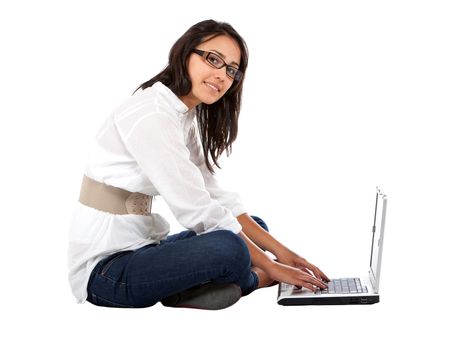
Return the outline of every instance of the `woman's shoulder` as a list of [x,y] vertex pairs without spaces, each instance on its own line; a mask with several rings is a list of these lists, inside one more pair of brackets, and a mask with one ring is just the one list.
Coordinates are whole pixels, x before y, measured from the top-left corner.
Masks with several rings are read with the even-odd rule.
[[139,119],[147,115],[157,114],[161,114],[169,116],[174,115],[172,109],[166,104],[164,104],[156,91],[151,88],[146,88],[148,89],[138,91],[124,101],[114,110],[112,114],[115,121],[118,122],[125,120]]
[[154,114],[164,114],[169,116],[176,117],[181,113],[184,113],[187,109],[178,97],[175,96],[169,89],[159,82],[156,82],[153,86],[138,90],[130,97],[123,102],[113,113],[114,119],[119,120],[123,118],[130,118],[134,116],[139,118],[143,115]]

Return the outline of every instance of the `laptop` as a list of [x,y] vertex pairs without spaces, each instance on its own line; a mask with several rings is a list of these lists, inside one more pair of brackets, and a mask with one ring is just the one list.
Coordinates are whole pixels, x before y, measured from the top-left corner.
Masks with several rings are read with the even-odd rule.
[[354,304],[371,304],[378,303],[380,299],[379,290],[380,275],[382,255],[383,242],[387,203],[387,197],[377,186],[375,205],[375,212],[373,225],[371,227],[372,235],[369,271],[364,277],[355,277],[332,279],[328,284],[328,289],[318,289],[314,292],[305,288],[301,288],[285,283],[280,283],[278,289],[278,295],[277,302],[281,305],[331,305]]

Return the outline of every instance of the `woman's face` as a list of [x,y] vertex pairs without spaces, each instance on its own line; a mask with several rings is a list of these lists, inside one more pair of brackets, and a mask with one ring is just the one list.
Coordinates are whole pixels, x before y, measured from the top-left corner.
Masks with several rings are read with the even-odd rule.
[[[226,65],[220,69],[214,67],[203,57],[196,53],[191,53],[188,59],[187,67],[189,76],[192,84],[192,88],[189,94],[180,98],[190,109],[200,103],[211,104],[219,100],[227,91],[232,85],[234,80],[226,74]],[[224,35],[220,35],[213,38],[198,45],[195,49],[203,51],[211,52],[219,56],[229,65],[239,69],[240,53],[239,46],[235,40],[228,36]]]

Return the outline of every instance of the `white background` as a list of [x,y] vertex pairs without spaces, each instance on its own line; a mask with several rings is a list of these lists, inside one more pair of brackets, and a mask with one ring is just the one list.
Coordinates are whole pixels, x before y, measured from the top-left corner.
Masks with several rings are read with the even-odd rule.
[[[1,61],[0,68],[1,211],[1,301],[3,309],[1,329],[13,336],[35,333],[56,333],[67,336],[131,336],[135,335],[230,336],[307,335],[361,335],[378,336],[382,333],[444,334],[448,329],[441,303],[448,304],[448,245],[450,169],[448,147],[450,143],[449,127],[450,51],[450,12],[445,1],[149,1],[15,1],[3,1],[0,6]],[[170,47],[191,25],[208,18],[230,22],[247,41],[250,53],[239,132],[231,157],[222,159],[223,169],[218,175],[224,187],[239,191],[249,212],[265,219],[275,237],[334,277],[367,271],[375,189],[379,184],[389,196],[380,303],[372,306],[281,307],[276,304],[276,288],[259,290],[226,310],[215,312],[165,308],[160,305],[138,310],[109,309],[75,303],[68,286],[66,260],[68,221],[77,196],[89,145],[105,117],[142,83],[164,68]],[[173,232],[181,230],[160,198],[154,206],[173,223]]]

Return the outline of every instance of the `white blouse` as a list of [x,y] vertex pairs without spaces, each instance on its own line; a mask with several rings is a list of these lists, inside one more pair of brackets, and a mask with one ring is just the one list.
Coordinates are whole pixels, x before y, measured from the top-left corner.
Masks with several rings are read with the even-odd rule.
[[[238,194],[223,190],[206,167],[199,136],[195,113],[195,108],[190,110],[172,91],[158,81],[153,86],[137,92],[116,109],[107,119],[97,135],[89,157],[85,175],[97,181],[133,192],[140,192],[152,196],[161,195],[179,223],[186,228],[200,234],[223,229],[238,233],[242,229],[236,217],[245,212]],[[69,281],[74,295],[79,303],[85,302],[87,295],[87,284],[91,273],[96,264],[106,256],[122,250],[133,250],[151,243],[158,243],[166,237],[169,232],[169,224],[161,215],[154,213],[148,216],[131,214],[117,215],[90,208],[78,202],[75,207],[70,226],[68,255],[69,267]]]

